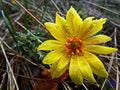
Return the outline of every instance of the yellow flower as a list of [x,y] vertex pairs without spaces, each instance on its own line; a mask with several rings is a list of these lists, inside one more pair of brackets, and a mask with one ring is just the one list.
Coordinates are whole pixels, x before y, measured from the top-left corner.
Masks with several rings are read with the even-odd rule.
[[118,51],[116,50],[118,49],[109,47],[98,45],[104,43],[105,43],[111,40],[111,38],[105,35],[99,34],[101,35],[94,35],[98,32],[103,28],[103,25],[106,21],[106,19],[104,18],[97,20],[93,20],[93,17],[89,17],[84,20],[83,21],[72,6],[67,13],[66,18],[66,20],[57,13],[56,15],[56,19],[55,23],[47,22],[45,24],[46,29],[47,29],[56,40],[48,40],[38,46],[38,50],[51,50],[44,58],[43,63],[46,64],[52,64],[51,68],[51,72],[52,78],[58,78],[67,70],[69,70],[69,75],[72,81],[77,84],[81,84],[83,83],[83,79],[86,79],[90,81],[95,82],[95,80],[93,74],[93,73],[99,76],[104,77],[108,77],[108,74],[103,64],[95,54],[108,54]]

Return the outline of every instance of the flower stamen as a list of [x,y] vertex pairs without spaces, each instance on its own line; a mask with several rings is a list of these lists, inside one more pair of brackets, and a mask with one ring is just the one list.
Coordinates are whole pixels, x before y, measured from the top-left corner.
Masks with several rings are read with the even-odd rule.
[[78,37],[74,36],[68,39],[67,40],[65,45],[65,49],[69,56],[77,54],[81,55],[82,53],[83,55],[84,50],[84,46],[82,40],[81,41]]

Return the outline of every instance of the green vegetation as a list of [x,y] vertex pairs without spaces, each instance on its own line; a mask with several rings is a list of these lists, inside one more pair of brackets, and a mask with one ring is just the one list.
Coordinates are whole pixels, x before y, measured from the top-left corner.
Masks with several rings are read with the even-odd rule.
[[[42,61],[44,56],[47,54],[45,51],[37,51],[37,48],[39,44],[48,39],[52,38],[48,31],[43,26],[44,22],[54,22],[56,12],[57,12],[62,16],[64,17],[68,9],[72,6],[76,9],[82,18],[85,18],[89,16],[93,16],[96,18],[103,18],[101,17],[107,18],[107,22],[104,27],[103,31],[99,33],[103,33],[113,38],[112,42],[107,43],[108,46],[120,48],[120,39],[119,41],[120,33],[120,4],[119,0],[91,0],[87,1],[83,0],[19,0],[14,4],[9,0],[1,0],[0,3],[0,10],[1,8],[0,15],[0,59],[1,57],[0,64],[0,90],[15,90],[15,86],[17,90],[31,90],[35,87],[36,81],[39,81],[39,79],[44,79],[42,75],[42,71],[47,68],[49,69],[49,66],[45,65],[43,65]],[[93,84],[89,82],[86,80],[83,85],[78,86],[73,83],[69,78],[67,79],[63,82],[59,84],[59,89],[57,90],[71,90],[70,87],[74,90],[101,90],[99,89],[106,90],[117,90],[120,85],[119,76],[120,78],[120,64],[118,63],[120,59],[119,56],[120,56],[119,51],[117,53],[110,55],[101,55],[99,56],[105,65],[110,74],[109,75],[108,79],[104,79],[100,77],[95,76],[97,81],[97,83]],[[27,12],[30,12],[36,19],[32,17],[32,16]],[[14,73],[15,74],[11,74],[10,67]],[[8,63],[6,60],[6,55],[9,61]],[[14,76],[17,77],[14,81]],[[15,82],[16,79],[17,85]],[[4,52],[5,49],[5,54]],[[38,89],[33,89],[36,90]],[[56,90],[58,89],[53,89]]]

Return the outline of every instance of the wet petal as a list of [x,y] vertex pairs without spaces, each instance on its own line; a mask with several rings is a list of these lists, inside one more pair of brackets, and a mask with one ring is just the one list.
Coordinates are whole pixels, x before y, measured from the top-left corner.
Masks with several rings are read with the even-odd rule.
[[80,27],[79,36],[81,38],[83,38],[90,29],[89,29],[92,23],[92,19],[95,17],[90,17],[86,18],[83,22],[81,29]]
[[99,76],[104,77],[108,77],[108,74],[103,64],[95,54],[94,56],[94,54],[87,52],[86,51],[84,56],[87,61],[92,69],[93,73],[94,73]]
[[111,40],[111,37],[104,35],[99,35],[89,38],[85,39],[84,42],[86,44],[100,44],[105,43]]
[[89,64],[85,59],[83,56],[80,56],[76,59],[78,59],[79,67],[80,65],[80,70],[83,76],[87,79],[92,82],[95,82],[94,76],[93,75],[92,70]]
[[76,84],[82,84],[83,82],[83,77],[81,73],[81,68],[80,70],[81,67],[79,63],[79,59],[75,58],[77,57],[72,57],[70,61],[69,74],[72,81]]
[[93,22],[90,28],[90,31],[89,29],[85,36],[84,39],[89,37],[97,33],[103,28],[103,24],[106,22],[106,18],[104,18],[97,20],[93,20]]
[[55,39],[63,41],[65,39],[63,33],[58,29],[56,24],[54,23],[46,22],[45,25],[46,28],[51,34]]
[[63,56],[60,60],[52,65],[51,70],[52,78],[58,78],[67,70],[69,61],[69,60],[70,59],[65,56]]
[[55,40],[48,40],[39,45],[37,49],[40,50],[54,50],[59,48],[63,46],[63,43],[59,41]]
[[67,13],[66,18],[66,20],[68,24],[72,31],[71,32],[75,35],[79,34],[78,33],[78,29],[79,31],[82,23],[82,20],[79,15],[73,7],[71,7]]
[[43,62],[45,64],[52,64],[59,60],[64,54],[64,53],[61,49],[59,50],[52,51],[49,53],[44,57]]
[[86,50],[93,53],[102,54],[109,54],[117,51],[117,48],[113,48],[104,46],[96,45],[88,45],[90,46],[86,46]]

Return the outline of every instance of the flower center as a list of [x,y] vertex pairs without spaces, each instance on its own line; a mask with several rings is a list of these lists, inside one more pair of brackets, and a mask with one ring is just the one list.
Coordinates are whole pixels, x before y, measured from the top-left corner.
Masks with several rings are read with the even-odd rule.
[[85,48],[83,44],[82,40],[81,40],[75,36],[72,37],[66,40],[68,41],[65,43],[65,49],[69,56],[77,54],[81,55],[82,54],[83,54]]

